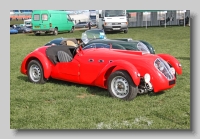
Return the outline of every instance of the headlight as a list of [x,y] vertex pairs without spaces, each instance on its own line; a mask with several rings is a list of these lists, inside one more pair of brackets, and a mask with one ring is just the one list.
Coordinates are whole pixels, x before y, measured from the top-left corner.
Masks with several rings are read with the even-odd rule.
[[109,26],[113,24],[111,23],[105,22],[105,25]]
[[126,22],[122,22],[124,23],[120,23],[123,25],[129,24]]
[[144,79],[146,83],[149,83],[150,81],[150,76],[147,72],[144,76]]
[[170,69],[170,70],[173,75],[175,75],[175,70],[172,66]]

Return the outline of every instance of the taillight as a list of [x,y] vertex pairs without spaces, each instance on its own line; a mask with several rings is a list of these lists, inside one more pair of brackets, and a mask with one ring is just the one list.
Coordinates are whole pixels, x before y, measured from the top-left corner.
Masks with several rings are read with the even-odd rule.
[[106,25],[106,22],[104,22],[104,25]]
[[52,23],[50,23],[50,27],[52,27]]

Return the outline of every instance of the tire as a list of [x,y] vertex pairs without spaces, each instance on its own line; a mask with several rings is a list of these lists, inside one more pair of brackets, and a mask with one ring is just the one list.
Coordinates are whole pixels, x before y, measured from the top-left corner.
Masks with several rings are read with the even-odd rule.
[[124,30],[124,33],[128,33],[128,30]]
[[71,28],[70,33],[73,33],[74,31],[74,27],[72,27],[72,30]]
[[41,34],[39,33],[34,32],[35,36],[39,36]]
[[29,81],[33,83],[44,84],[46,81],[46,79],[44,78],[42,65],[40,63],[38,60],[31,60],[28,64],[28,77]]
[[53,32],[54,35],[58,35],[58,31],[56,27]]
[[[125,71],[117,71],[113,73],[109,76],[107,83],[108,89],[110,96],[116,98],[128,101],[132,100],[137,96],[138,90],[138,86],[136,86],[132,80],[132,79],[129,74]],[[119,88],[120,87],[122,88]]]

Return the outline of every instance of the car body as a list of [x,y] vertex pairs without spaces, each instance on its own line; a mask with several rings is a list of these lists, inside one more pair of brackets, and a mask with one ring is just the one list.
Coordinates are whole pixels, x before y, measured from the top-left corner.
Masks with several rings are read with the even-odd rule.
[[11,27],[10,28],[10,34],[18,34],[18,31],[15,29]]
[[[89,22],[78,22],[75,26],[75,28],[88,28],[88,24]],[[91,23],[90,21],[91,27],[95,26],[95,25],[92,21]]]
[[32,31],[32,27],[30,26],[18,26],[14,29],[18,30],[18,33],[31,33]]
[[53,33],[54,35],[58,35],[58,33],[63,32],[69,32],[73,33],[74,29],[74,23],[70,16],[66,11],[56,10],[33,10],[32,14],[31,25],[32,23],[32,28],[33,32],[36,36],[41,34],[42,33],[48,34],[49,33]]
[[176,83],[176,73],[182,74],[182,69],[181,65],[177,59],[170,55],[166,54],[154,54],[144,53],[140,51],[134,51],[114,49],[100,48],[95,48],[87,49],[83,50],[81,46],[77,47],[61,45],[58,46],[54,45],[49,46],[42,46],[36,49],[30,53],[24,58],[22,62],[20,72],[28,76],[29,81],[35,83],[44,83],[50,78],[81,84],[93,86],[96,86],[107,89],[109,93],[112,97],[117,98],[124,100],[131,100],[135,98],[139,94],[151,92],[158,93],[158,92],[172,88]]
[[[75,43],[79,41],[79,43],[81,39],[82,40],[84,49],[87,49],[95,46],[100,43],[101,44],[103,44],[102,43],[111,45],[113,49],[120,49],[137,51],[141,51],[148,52],[152,54],[155,54],[155,50],[151,44],[146,41],[142,40],[134,40],[131,38],[125,38],[111,39],[107,39],[106,35],[104,31],[105,30],[99,29],[94,29],[96,28],[88,30],[87,30],[83,33],[82,34],[81,38],[77,38],[78,41],[75,42]],[[64,40],[71,39],[69,38],[57,38],[53,40],[44,45],[49,45],[54,44],[59,45],[64,43],[60,43]],[[101,48],[103,46],[108,46],[106,45],[101,45]],[[78,43],[77,45],[79,45]]]
[[32,33],[33,31],[32,30],[32,26],[24,26],[23,29],[24,29],[24,33]]

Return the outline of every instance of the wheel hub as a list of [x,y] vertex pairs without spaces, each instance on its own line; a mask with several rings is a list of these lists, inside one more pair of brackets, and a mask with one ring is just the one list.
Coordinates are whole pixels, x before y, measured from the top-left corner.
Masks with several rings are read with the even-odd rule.
[[118,76],[114,78],[113,79],[111,82],[111,87],[112,91],[114,94],[116,96],[120,98],[123,98],[127,96],[129,92],[129,86],[128,82],[125,78],[121,76]]
[[34,82],[38,82],[39,81],[41,77],[41,73],[40,69],[37,65],[33,64],[30,68],[29,73],[31,78]]

